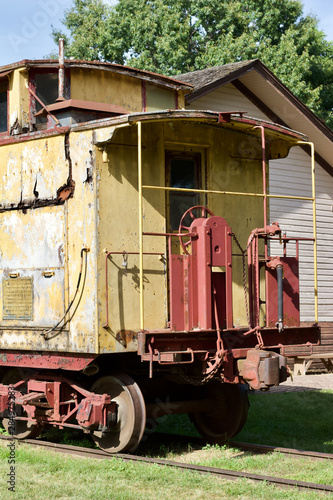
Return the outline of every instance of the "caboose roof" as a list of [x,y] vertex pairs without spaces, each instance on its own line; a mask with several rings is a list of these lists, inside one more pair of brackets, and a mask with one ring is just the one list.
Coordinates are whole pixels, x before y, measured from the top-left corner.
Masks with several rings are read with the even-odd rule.
[[[266,134],[287,139],[291,142],[296,143],[300,141],[306,142],[308,139],[306,135],[283,126],[275,124],[271,122],[246,116],[245,113],[237,111],[233,112],[224,112],[193,110],[165,110],[139,113],[133,113],[109,119],[101,119],[73,126],[73,130],[80,130],[103,127],[110,125],[117,126],[125,123],[148,122],[156,121],[157,122],[177,120],[186,120],[213,124],[219,127],[219,125],[248,133],[258,134],[255,128],[262,126],[265,128]],[[111,142],[112,135],[109,140],[105,140],[101,142],[97,141],[97,145],[101,145],[102,143]]]
[[[97,70],[118,73],[149,82],[158,85],[177,90],[183,90],[188,92],[192,92],[193,86],[176,79],[148,71],[143,70],[117,64],[98,61],[90,61],[65,59],[65,68],[76,68],[86,70],[92,69]],[[59,63],[57,59],[52,59],[32,60],[26,59],[21,61],[10,64],[11,65],[0,66],[0,78],[1,78],[9,74],[16,69],[24,68],[28,69],[32,68],[43,69],[59,69]]]
[[117,126],[132,125],[138,122],[152,122],[175,121],[180,120],[191,121],[229,128],[249,133],[258,134],[254,127],[264,126],[267,135],[283,138],[294,145],[299,141],[305,142],[309,140],[306,135],[284,126],[267,121],[247,116],[244,112],[235,111],[233,112],[228,111],[223,112],[182,109],[183,110],[163,110],[148,112],[130,113],[112,117],[98,119],[68,126],[62,126],[46,130],[36,131],[29,133],[4,138],[0,141],[2,145],[22,142],[35,139],[41,137],[51,136],[71,131],[80,131],[92,129],[100,129],[113,126],[113,130],[108,139],[96,140],[96,145],[101,145],[112,141],[113,133]]

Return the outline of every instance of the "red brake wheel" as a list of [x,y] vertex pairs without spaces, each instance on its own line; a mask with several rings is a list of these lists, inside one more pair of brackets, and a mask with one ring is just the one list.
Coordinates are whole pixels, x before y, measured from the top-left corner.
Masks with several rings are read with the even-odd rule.
[[[186,226],[185,223],[186,218],[188,215],[191,217],[192,221],[198,218],[207,218],[210,216],[214,216],[213,212],[206,207],[199,205],[190,208],[184,213],[180,221],[179,230],[180,235],[183,231],[190,232],[190,226]],[[186,234],[183,235],[179,237],[181,246],[185,254],[189,255],[188,247],[192,243],[190,238],[185,242]],[[198,212],[201,215],[197,215]]]

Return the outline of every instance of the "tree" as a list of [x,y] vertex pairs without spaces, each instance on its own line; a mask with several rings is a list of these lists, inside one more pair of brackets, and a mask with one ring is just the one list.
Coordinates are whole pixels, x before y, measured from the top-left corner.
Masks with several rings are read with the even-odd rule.
[[114,28],[110,26],[110,19],[113,18],[113,10],[101,0],[74,0],[74,7],[65,11],[65,16],[62,22],[66,28],[71,32],[69,37],[60,30],[53,28],[52,36],[57,43],[60,37],[65,39],[65,56],[68,58],[72,57],[80,60],[102,60],[123,63],[126,47],[123,43],[121,36]]
[[[171,75],[238,61],[259,58],[301,99],[329,125],[333,127],[332,105],[333,101],[333,43],[326,40],[324,35],[318,28],[318,20],[312,16],[303,16],[302,2],[298,0],[121,0],[112,9],[101,0],[74,0],[73,7],[65,11],[63,23],[70,32],[66,42],[66,56],[82,59],[94,59],[114,62]],[[56,42],[61,35],[61,31],[53,29],[53,36]]]

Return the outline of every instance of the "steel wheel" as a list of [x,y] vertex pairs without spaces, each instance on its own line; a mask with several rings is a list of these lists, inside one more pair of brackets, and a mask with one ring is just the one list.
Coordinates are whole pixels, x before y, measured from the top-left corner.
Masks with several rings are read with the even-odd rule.
[[[40,424],[27,421],[15,420],[15,430],[13,434],[11,429],[9,430],[9,418],[3,418],[2,423],[7,432],[8,432],[13,436],[18,439],[31,439],[36,437],[40,434],[42,430],[42,426]],[[15,368],[12,368],[5,374],[2,380],[2,384],[7,385],[14,384],[23,379],[22,378],[20,371]],[[26,386],[24,385],[17,390],[22,393],[26,393]],[[21,416],[27,416],[27,414],[23,411]]]
[[232,384],[213,382],[204,388],[206,397],[213,399],[214,401],[213,411],[207,412],[200,412],[191,414],[190,418],[201,435],[211,443],[222,444],[226,442],[241,430],[246,421],[248,412],[249,405],[247,391],[244,386],[236,384]]
[[92,386],[91,391],[100,394],[110,394],[112,401],[117,402],[117,423],[111,426],[109,431],[103,435],[101,431],[94,431],[91,433],[94,440],[100,448],[109,453],[125,452],[126,451],[133,452],[139,444],[144,432],[146,421],[146,414],[145,403],[141,391],[139,387],[130,376],[123,374],[116,374],[111,376],[105,376],[97,380]]

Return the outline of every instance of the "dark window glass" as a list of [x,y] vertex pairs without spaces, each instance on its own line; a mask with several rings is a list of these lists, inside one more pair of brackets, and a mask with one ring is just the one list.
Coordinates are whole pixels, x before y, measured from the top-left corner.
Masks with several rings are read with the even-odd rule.
[[[42,102],[46,105],[53,104],[56,100],[58,96],[58,76],[57,72],[53,73],[44,73],[36,74],[35,76],[36,94]],[[48,117],[37,117],[37,123],[46,123]],[[40,111],[42,108],[41,104],[37,100],[36,105],[36,112]]]
[[[186,154],[167,153],[167,162],[169,185],[171,187],[194,189],[200,188],[200,175],[201,155],[199,154],[186,155]],[[169,191],[169,225],[171,230],[178,230],[181,218],[188,208],[200,204],[200,195],[197,193],[183,193]],[[187,226],[191,225],[192,220],[189,215],[183,222]]]
[[3,85],[0,84],[0,133],[8,131],[7,130],[7,117],[8,113],[7,100],[7,86]]

